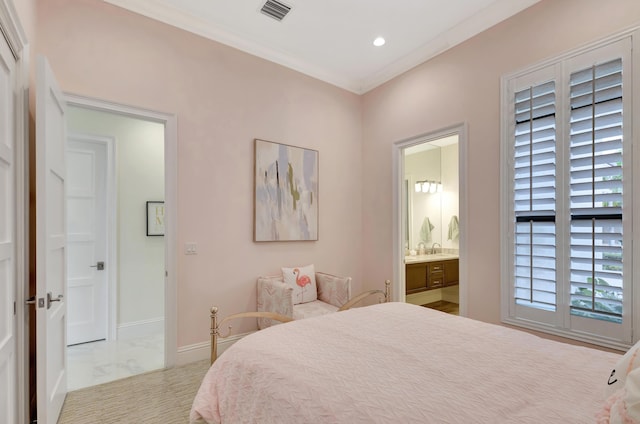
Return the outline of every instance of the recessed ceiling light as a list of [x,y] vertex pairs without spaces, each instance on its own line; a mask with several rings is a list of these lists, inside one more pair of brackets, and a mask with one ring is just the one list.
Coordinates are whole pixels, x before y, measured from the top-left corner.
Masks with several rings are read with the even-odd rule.
[[383,37],[378,37],[373,41],[373,45],[378,47],[384,45],[386,41],[385,40]]

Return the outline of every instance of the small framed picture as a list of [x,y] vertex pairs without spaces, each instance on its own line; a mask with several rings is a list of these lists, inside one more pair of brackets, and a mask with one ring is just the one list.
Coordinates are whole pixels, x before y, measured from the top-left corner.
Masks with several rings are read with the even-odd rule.
[[146,236],[164,236],[165,230],[165,210],[164,201],[147,201],[146,204]]

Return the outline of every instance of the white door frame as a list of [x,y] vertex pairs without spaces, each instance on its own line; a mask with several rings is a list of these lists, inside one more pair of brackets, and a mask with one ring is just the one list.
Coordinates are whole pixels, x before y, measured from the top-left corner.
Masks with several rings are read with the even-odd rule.
[[111,136],[100,136],[76,132],[67,134],[67,140],[74,140],[78,142],[103,144],[106,145],[107,156],[106,173],[106,206],[107,210],[106,219],[107,223],[106,234],[106,240],[107,246],[105,259],[107,266],[107,275],[106,279],[107,289],[107,340],[116,340],[117,336],[117,291],[116,276],[118,275],[117,248],[117,197],[116,160],[117,156],[115,138]]
[[460,315],[467,316],[468,271],[467,256],[467,236],[466,232],[468,215],[467,204],[467,123],[460,123],[434,132],[430,132],[406,139],[394,142],[392,148],[392,186],[393,206],[392,210],[393,246],[393,273],[394,279],[393,296],[395,301],[406,301],[406,289],[404,259],[404,241],[402,236],[406,225],[403,209],[403,186],[405,178],[404,165],[404,149],[420,144],[453,135],[458,135],[459,149],[459,207],[460,211],[459,222],[460,233],[459,246],[459,287]]
[[165,342],[164,355],[166,368],[172,367],[176,364],[177,352],[177,200],[177,117],[174,115],[77,95],[65,92],[65,97],[69,106],[75,106],[104,112],[115,113],[139,119],[158,122],[164,125],[164,145],[165,211],[165,303],[164,312]]

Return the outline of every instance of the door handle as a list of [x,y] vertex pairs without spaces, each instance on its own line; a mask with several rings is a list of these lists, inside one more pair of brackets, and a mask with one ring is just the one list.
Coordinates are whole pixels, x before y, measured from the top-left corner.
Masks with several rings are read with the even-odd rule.
[[37,300],[35,296],[32,296],[25,300],[25,304],[28,305],[37,305],[38,308],[43,308],[45,303],[44,300],[44,298],[38,298]]
[[52,298],[52,294],[53,293],[49,292],[47,294],[47,309],[50,309],[52,301],[53,302],[61,302],[63,298],[63,294],[59,294],[57,298]]
[[103,270],[104,270],[105,262],[103,261],[99,261],[95,264],[97,265],[93,265],[89,266],[92,267],[97,268],[98,271]]

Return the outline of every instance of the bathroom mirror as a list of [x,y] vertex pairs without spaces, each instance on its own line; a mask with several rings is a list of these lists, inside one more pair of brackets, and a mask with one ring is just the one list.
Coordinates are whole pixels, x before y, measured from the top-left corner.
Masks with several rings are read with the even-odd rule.
[[459,204],[458,135],[427,142],[405,149],[405,158],[404,162],[406,195],[406,209],[407,230],[405,234],[405,247],[418,252],[423,245],[427,254],[434,245],[442,251],[459,250],[459,231],[458,226]]

